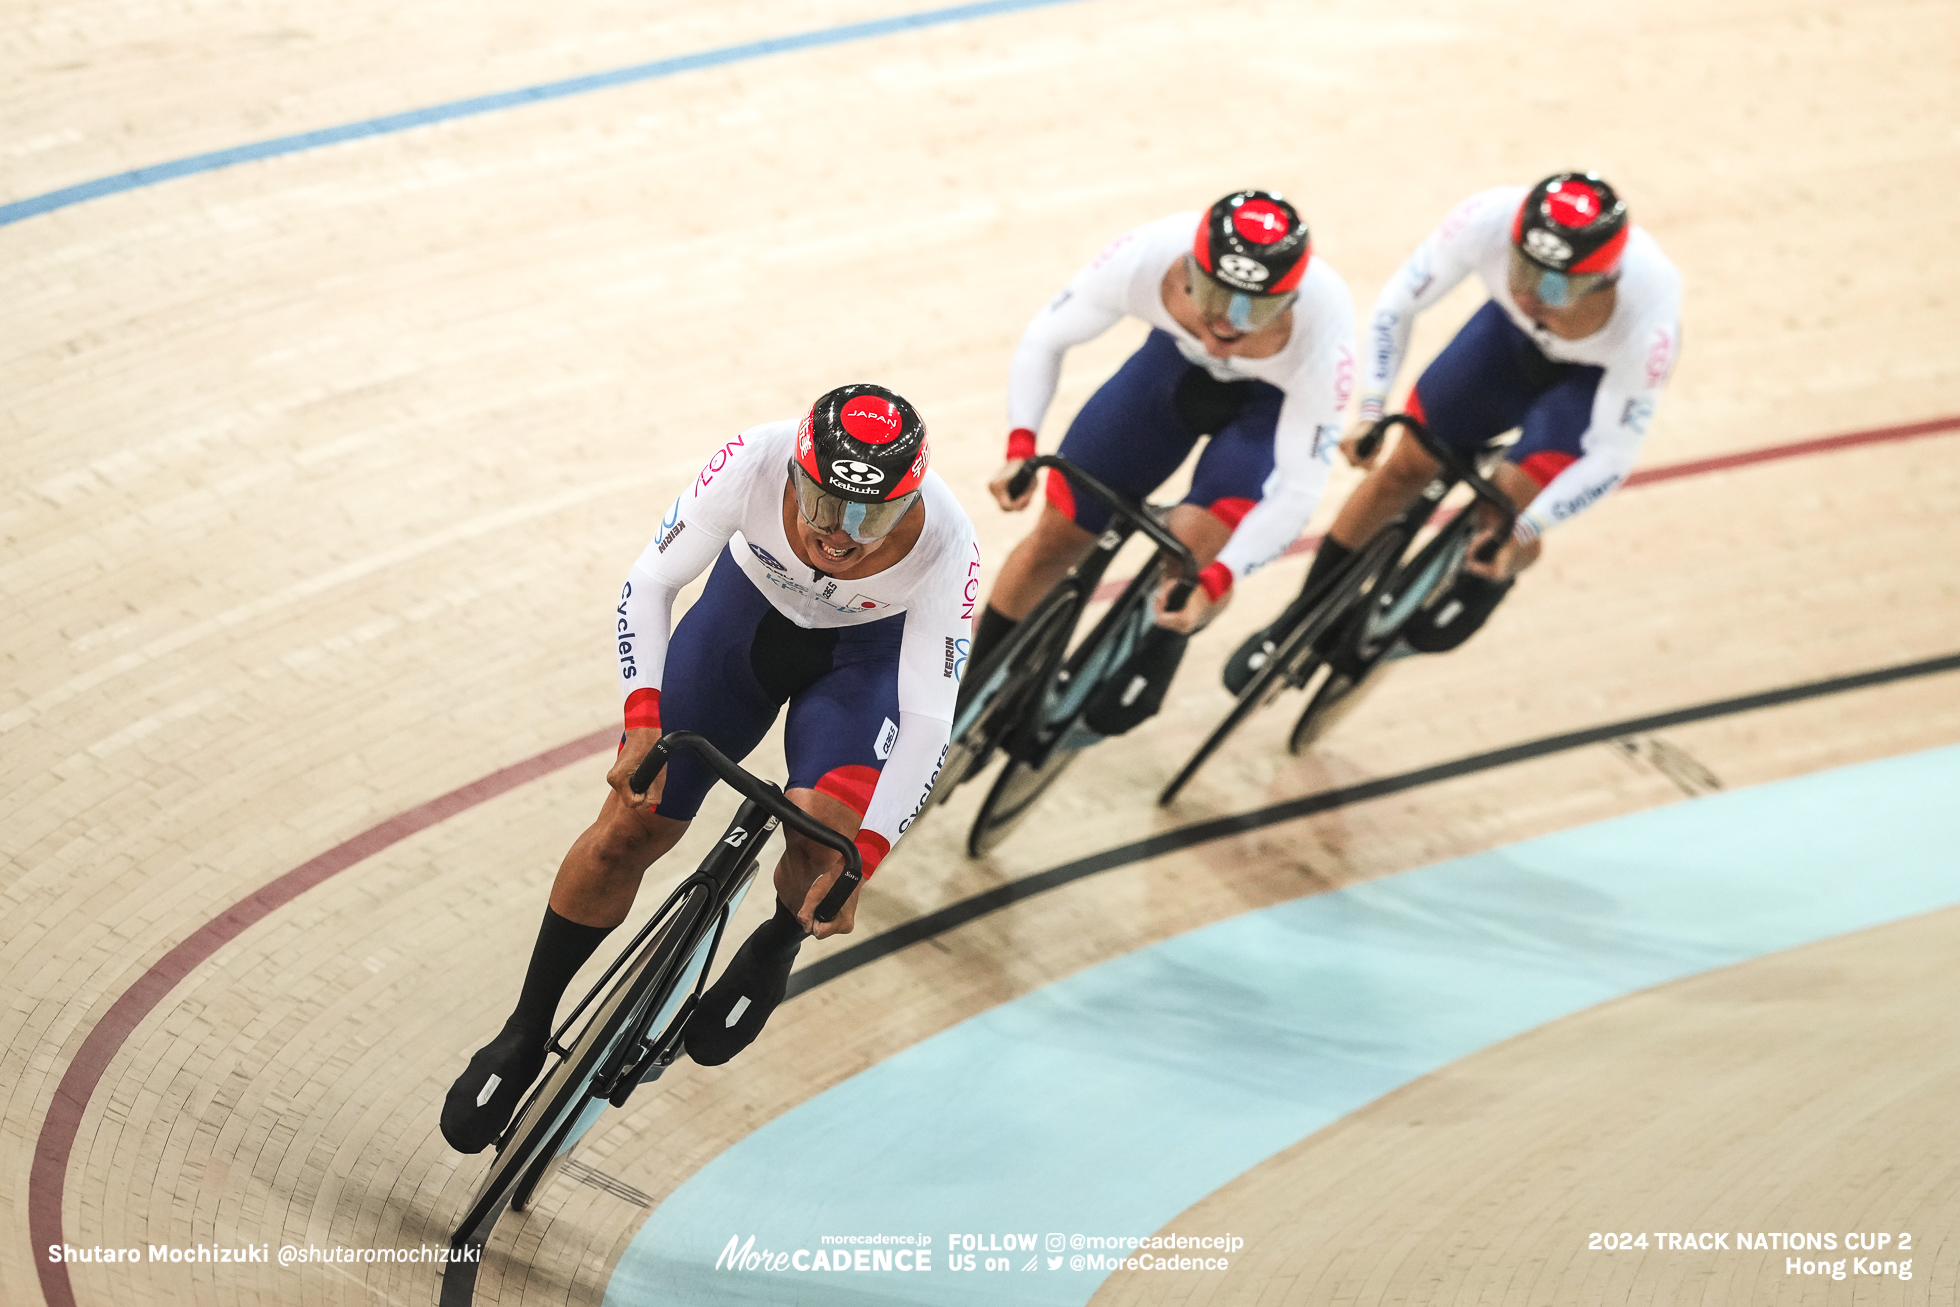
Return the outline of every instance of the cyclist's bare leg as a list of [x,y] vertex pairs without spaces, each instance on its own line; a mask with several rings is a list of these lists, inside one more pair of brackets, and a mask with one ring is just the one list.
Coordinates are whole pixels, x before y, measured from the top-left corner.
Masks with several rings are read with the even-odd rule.
[[1326,537],[1349,551],[1358,548],[1389,522],[1406,509],[1440,471],[1440,464],[1412,438],[1399,438],[1388,455],[1348,496]]
[[1014,623],[1023,620],[1034,607],[1068,572],[1088,555],[1097,538],[1054,507],[1051,503],[1043,502],[1033,530],[1021,540],[1001,566],[986,604]]
[[598,818],[575,842],[562,861],[516,1006],[500,1033],[474,1055],[445,1098],[441,1124],[445,1137],[459,1152],[477,1153],[494,1141],[545,1062],[545,1044],[566,986],[611,930],[626,918],[647,866],[677,843],[689,823],[634,810],[616,791],[609,792]]
[[1191,550],[1201,570],[1213,562],[1230,537],[1233,529],[1207,509],[1191,503],[1181,503],[1171,508],[1167,523],[1169,531]]
[[647,867],[679,843],[690,823],[632,809],[615,791],[609,792],[598,818],[577,838],[562,861],[550,895],[550,907],[561,916],[585,926],[611,928],[621,923],[629,912]]

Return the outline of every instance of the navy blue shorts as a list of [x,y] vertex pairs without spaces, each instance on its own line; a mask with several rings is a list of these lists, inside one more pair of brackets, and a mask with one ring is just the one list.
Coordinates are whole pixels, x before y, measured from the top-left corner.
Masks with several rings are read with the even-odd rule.
[[[1259,501],[1274,467],[1274,437],[1284,392],[1269,383],[1251,379],[1222,383],[1183,357],[1170,335],[1154,328],[1142,346],[1095,392],[1070,425],[1058,451],[1115,490],[1140,501],[1176,472],[1200,438],[1211,436],[1194,469],[1191,487],[1183,502],[1206,508],[1232,528]],[[1099,534],[1108,524],[1109,513],[1091,496],[1075,494],[1065,479],[1051,469],[1045,482],[1048,501],[1083,528]]]
[[1472,454],[1512,428],[1522,428],[1520,439],[1506,451],[1506,457],[1542,487],[1583,453],[1581,440],[1592,421],[1592,405],[1604,369],[1597,366],[1555,362],[1547,358],[1494,300],[1481,307],[1420,375],[1407,406],[1446,447]]
[[[827,631],[801,628],[780,615],[724,549],[711,573],[702,596],[680,621],[670,641],[659,704],[662,731],[690,730],[701,734],[731,759],[743,760],[767,733],[785,702],[789,705],[784,738],[790,777],[784,789],[811,788],[843,801],[862,817],[897,734],[899,654],[905,614]],[[717,777],[684,750],[671,758],[657,813],[677,820],[691,820]]]

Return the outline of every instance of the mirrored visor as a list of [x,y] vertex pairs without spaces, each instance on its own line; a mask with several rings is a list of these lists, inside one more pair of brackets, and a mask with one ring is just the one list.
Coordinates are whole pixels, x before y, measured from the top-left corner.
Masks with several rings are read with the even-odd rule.
[[1292,305],[1297,297],[1297,290],[1277,295],[1256,295],[1237,290],[1216,279],[1199,266],[1194,256],[1186,254],[1187,291],[1200,316],[1209,321],[1224,320],[1239,332],[1253,332],[1269,324]]
[[1509,278],[1513,298],[1522,298],[1528,293],[1547,306],[1557,308],[1568,307],[1611,281],[1610,272],[1570,274],[1546,268],[1530,259],[1514,246],[1511,252]]
[[884,538],[893,530],[922,493],[917,489],[891,500],[867,503],[845,499],[829,492],[792,459],[789,465],[802,518],[820,533],[830,534],[842,531],[862,545]]

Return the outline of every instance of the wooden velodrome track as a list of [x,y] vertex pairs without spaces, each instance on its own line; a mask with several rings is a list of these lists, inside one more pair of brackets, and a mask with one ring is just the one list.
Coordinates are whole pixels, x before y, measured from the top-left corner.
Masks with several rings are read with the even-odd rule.
[[[1960,172],[1960,3],[1517,5],[1080,0],[706,67],[131,187],[0,225],[6,280],[1,719],[0,1303],[430,1303],[431,1267],[48,1266],[45,1244],[442,1243],[483,1162],[450,1153],[435,1130],[440,1093],[508,1006],[556,859],[599,802],[616,702],[604,632],[612,595],[670,493],[721,439],[849,379],[879,379],[915,399],[995,561],[1027,525],[985,507],[980,485],[999,457],[1005,363],[1026,317],[1113,233],[1244,184],[1295,196],[1363,308],[1415,240],[1470,190],[1584,164],[1612,177],[1686,276],[1685,353],[1641,465],[1694,471],[1628,488],[1565,530],[1485,634],[1454,655],[1404,664],[1311,758],[1287,758],[1280,712],[1249,727],[1166,814],[1153,793],[1227,703],[1215,675],[1226,650],[1299,583],[1298,557],[1247,581],[1156,723],[1085,761],[995,859],[960,854],[972,791],[909,838],[867,895],[856,941],[1057,864],[1185,824],[1603,723],[1948,655],[1960,648],[1960,362],[1951,178]],[[1212,1194],[1202,1218],[1256,1237],[1229,1276],[1110,1278],[1098,1302],[1951,1302],[1960,1268],[1952,1129],[1960,914],[1948,910],[1664,987],[1542,1028],[1409,1085]],[[1727,716],[1463,776],[1127,865],[1010,906],[854,970],[784,1007],[759,1045],[721,1072],[684,1067],[600,1130],[582,1156],[600,1183],[560,1181],[531,1217],[505,1219],[479,1285],[480,1302],[594,1302],[646,1210],[727,1145],[819,1091],[983,1009],[1186,929],[1266,905],[1682,798],[1960,741],[1960,682],[1948,671]],[[886,0],[638,8],[605,3],[169,6],[21,0],[7,25],[3,203],[190,156],[467,98],[905,12]],[[1921,1273],[1909,1283],[1784,1280],[1781,1259],[1586,1261],[1587,1229],[1824,1228],[1854,1218],[1921,1232]],[[1140,334],[1131,323],[1072,355],[1045,443]],[[1426,358],[1477,301],[1468,288],[1422,322],[1413,357]],[[1854,432],[1877,437],[1714,469],[1701,463]],[[714,800],[668,879],[729,808]]]

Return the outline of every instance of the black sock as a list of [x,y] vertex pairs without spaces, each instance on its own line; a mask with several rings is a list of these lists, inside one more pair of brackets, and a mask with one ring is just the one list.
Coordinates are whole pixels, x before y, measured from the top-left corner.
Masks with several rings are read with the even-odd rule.
[[969,674],[978,670],[988,655],[999,647],[1012,633],[1019,624],[1018,620],[1008,618],[990,605],[984,607],[975,628],[967,662],[967,670]]
[[556,913],[548,905],[529,965],[518,1002],[508,1024],[539,1032],[540,1040],[549,1035],[560,999],[576,972],[592,955],[614,928],[582,925]]
[[1354,556],[1355,550],[1336,541],[1330,533],[1322,537],[1302,588],[1302,596],[1308,594]]

